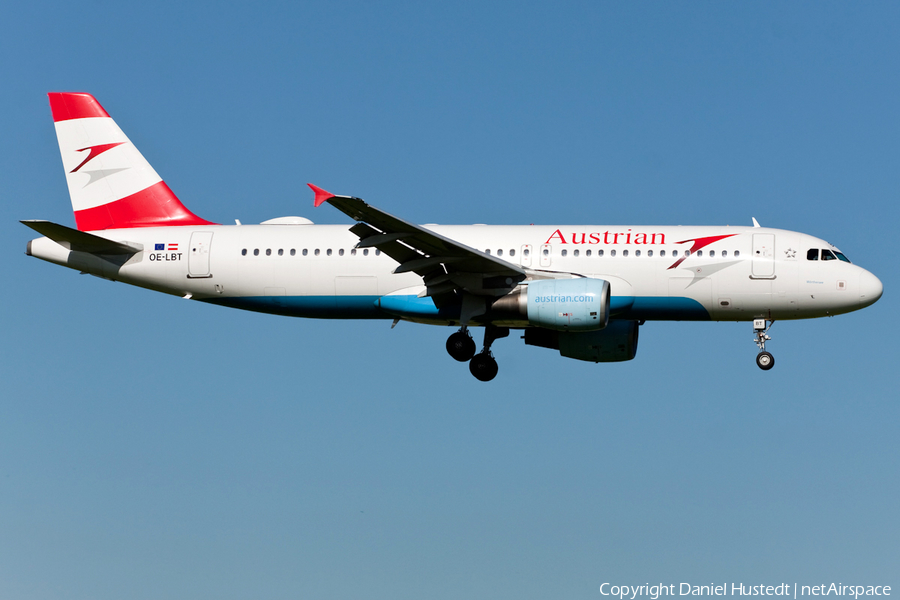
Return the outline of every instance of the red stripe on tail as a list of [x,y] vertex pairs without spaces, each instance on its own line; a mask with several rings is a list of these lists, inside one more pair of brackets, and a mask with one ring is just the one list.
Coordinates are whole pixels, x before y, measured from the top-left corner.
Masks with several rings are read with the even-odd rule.
[[197,216],[185,207],[165,183],[161,181],[141,191],[121,199],[93,208],[75,212],[76,225],[80,231],[89,231],[118,228],[199,225],[215,225]]
[[100,117],[109,117],[109,115],[92,95],[85,93],[48,93],[54,122],[62,121],[81,118]]

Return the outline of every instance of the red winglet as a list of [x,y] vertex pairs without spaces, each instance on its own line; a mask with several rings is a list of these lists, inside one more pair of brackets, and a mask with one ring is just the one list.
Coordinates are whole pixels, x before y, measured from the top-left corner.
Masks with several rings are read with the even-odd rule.
[[313,190],[315,194],[314,207],[318,207],[325,202],[335,196],[329,192],[310,183],[306,184]]

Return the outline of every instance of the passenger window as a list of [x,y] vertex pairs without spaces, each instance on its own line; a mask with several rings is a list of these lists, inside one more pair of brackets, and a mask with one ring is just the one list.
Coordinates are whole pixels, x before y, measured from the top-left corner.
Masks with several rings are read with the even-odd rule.
[[242,256],[246,256],[247,254],[247,249],[242,249],[241,254]]
[[590,257],[592,253],[592,252],[589,248],[587,251],[586,249],[585,255],[586,257]]
[[722,257],[727,257],[727,251],[724,250],[720,252]]
[[580,251],[577,249],[573,251],[573,255],[574,257],[578,257],[580,255]]
[[696,253],[696,254],[698,257],[702,257],[703,256],[703,252],[702,250],[698,250]]
[[523,250],[523,255],[527,257],[528,256],[530,255],[530,250],[526,248],[526,249]]
[[308,249],[303,249],[302,251],[302,255],[305,256],[309,255],[308,254]]
[[826,249],[822,249],[821,253],[821,257],[823,261],[837,260],[836,259],[836,258],[832,252],[830,250]]
[[602,249],[598,249],[598,257],[603,257],[604,255],[604,250]]
[[253,251],[254,256],[258,256],[259,254],[259,249],[254,249],[254,253]]
[[314,254],[315,256],[319,256],[320,254],[320,248],[319,250],[318,248],[314,250]]
[[332,248],[331,250],[330,248],[326,250],[326,254],[327,256],[331,256],[332,254]]
[[368,249],[364,249],[363,251],[363,255],[366,256],[368,256],[369,251]]
[[663,248],[663,250],[660,250],[660,257],[664,257],[666,256],[666,252]]
[[636,250],[635,252],[635,256],[637,257],[641,256],[641,250]]
[[296,254],[296,249],[291,249],[290,251],[290,255],[293,256],[297,255]]
[[567,250],[565,249],[564,248],[561,252],[561,256],[564,257],[568,256],[567,255]]
[[649,252],[647,253],[648,257],[652,257],[653,255],[653,251],[652,249],[647,251]]
[[339,249],[338,253],[340,257],[344,255],[344,249]]
[[497,252],[497,256],[501,256],[503,255],[503,251],[502,249],[498,249]]
[[515,255],[515,251],[514,249],[510,249],[509,252],[509,256],[514,257]]
[[266,256],[271,256],[271,249],[267,249],[266,252]]
[[710,250],[709,255],[711,258],[715,257],[715,252],[714,250]]
[[807,253],[807,260],[814,261],[818,260],[819,256],[819,250],[817,249],[809,249]]
[[283,249],[279,249],[278,251],[278,255],[282,257],[284,252]]
[[623,251],[623,257],[627,257],[629,255],[629,251],[626,249],[624,250]]
[[375,251],[375,255],[378,256],[380,256],[381,252],[380,249],[376,249]]
[[357,250],[356,248],[352,248],[350,252],[351,256],[355,256],[357,254]]
[[740,256],[740,252],[736,250],[735,252],[734,250],[734,257],[738,257]]
[[613,257],[617,256],[616,255],[616,250],[614,249],[613,248],[610,252],[610,256]]
[[545,256],[549,256],[549,249],[545,249],[547,248],[543,249],[543,255]]

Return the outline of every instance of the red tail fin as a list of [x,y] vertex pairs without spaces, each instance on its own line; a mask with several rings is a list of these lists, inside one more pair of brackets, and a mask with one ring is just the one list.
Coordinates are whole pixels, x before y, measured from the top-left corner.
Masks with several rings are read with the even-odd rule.
[[185,207],[92,95],[84,93],[49,93],[50,103],[77,226],[80,231],[153,226],[208,225],[212,223],[197,216]]

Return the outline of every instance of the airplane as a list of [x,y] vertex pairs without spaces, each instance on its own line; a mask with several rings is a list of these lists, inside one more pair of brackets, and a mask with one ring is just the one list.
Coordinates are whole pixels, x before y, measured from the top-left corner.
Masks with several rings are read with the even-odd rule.
[[[310,183],[316,207],[327,203],[352,219],[353,225],[314,225],[309,219],[295,216],[275,218],[256,225],[221,225],[202,219],[186,208],[92,95],[85,93],[49,93],[49,99],[77,228],[40,220],[21,222],[43,236],[27,242],[27,255],[102,278],[210,304],[284,316],[331,319],[384,319],[456,327],[445,346],[452,359],[466,363],[478,381],[491,381],[499,370],[491,349],[495,341],[519,330],[526,345],[557,350],[563,357],[598,363],[627,361],[636,357],[639,328],[648,321],[752,321],[759,369],[770,370],[775,357],[765,349],[774,321],[832,316],[865,308],[880,299],[884,288],[877,276],[854,264],[835,246],[805,233],[761,227],[754,217],[752,226],[418,225],[393,216],[353,196],[334,195]],[[478,349],[469,329],[484,327],[482,350]]]

